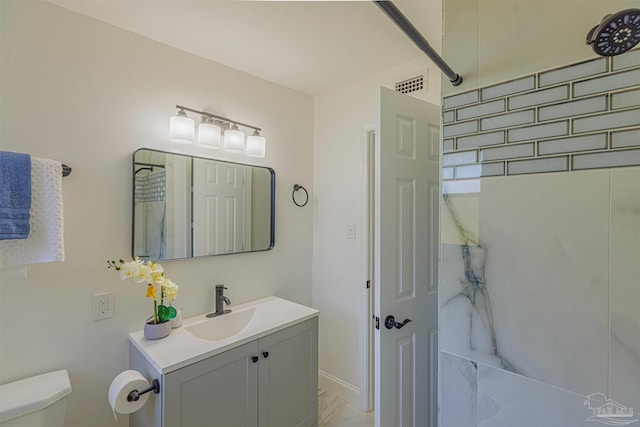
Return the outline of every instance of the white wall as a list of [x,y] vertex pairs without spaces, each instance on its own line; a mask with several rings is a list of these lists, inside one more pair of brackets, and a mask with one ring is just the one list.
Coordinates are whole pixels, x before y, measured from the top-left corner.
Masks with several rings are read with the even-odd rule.
[[[296,208],[289,197],[294,183],[304,184],[314,195],[312,183],[313,98],[276,85],[71,12],[45,2],[0,1],[1,57],[1,149],[61,160],[72,167],[74,172],[63,180],[65,215],[66,262],[28,267],[26,280],[3,270],[0,287],[0,383],[65,367],[69,370],[73,389],[68,410],[67,426],[100,426],[115,425],[107,401],[108,386],[113,377],[128,367],[127,333],[141,328],[152,307],[144,295],[144,286],[120,279],[106,267],[106,260],[129,256],[131,240],[131,162],[133,150],[143,147],[210,156],[210,152],[195,147],[174,145],[167,140],[168,119],[177,103],[260,125],[267,140],[267,157],[250,163],[274,167],[276,174],[276,245],[274,251],[163,263],[168,276],[181,286],[178,303],[189,317],[212,309],[211,287],[217,283],[227,283],[233,304],[273,294],[310,305],[311,299],[312,210]],[[115,317],[95,322],[90,319],[92,293],[115,293]],[[244,157],[215,152],[212,157],[246,162]],[[121,416],[117,425],[127,426],[127,416]]]
[[[376,126],[376,89],[380,86],[394,88],[395,82],[424,73],[428,74],[427,91],[417,96],[439,106],[441,94],[441,72],[422,54],[413,60],[378,74],[339,88],[315,98],[314,190],[312,194],[314,205],[313,289],[313,306],[321,310],[319,340],[320,386],[365,409],[366,389],[366,297],[366,220],[364,167],[366,128]],[[356,222],[356,240],[346,239],[347,222]],[[434,13],[434,25],[440,25],[438,3]],[[438,49],[441,40],[433,39],[428,42]]]

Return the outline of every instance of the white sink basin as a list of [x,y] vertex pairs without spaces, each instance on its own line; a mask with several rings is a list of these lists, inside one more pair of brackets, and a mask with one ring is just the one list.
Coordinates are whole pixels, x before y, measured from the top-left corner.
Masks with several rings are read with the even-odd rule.
[[233,311],[230,313],[221,315],[213,318],[209,318],[203,322],[192,325],[185,328],[188,332],[201,339],[208,341],[218,341],[226,339],[239,333],[247,327],[254,317],[257,308],[253,307],[242,311]]
[[138,348],[143,356],[163,375],[254,340],[319,315],[318,310],[276,297],[268,297],[240,305],[230,306],[233,312],[212,318],[208,318],[203,314],[184,320],[182,327],[172,330],[168,337],[157,340],[148,340],[144,338],[143,331],[132,332],[129,336],[130,343]]

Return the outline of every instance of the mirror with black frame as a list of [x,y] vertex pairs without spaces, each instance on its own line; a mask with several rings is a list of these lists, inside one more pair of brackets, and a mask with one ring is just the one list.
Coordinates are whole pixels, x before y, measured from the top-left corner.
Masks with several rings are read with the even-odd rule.
[[274,246],[275,202],[275,171],[269,168],[142,148],[136,151],[133,157],[133,208],[132,255],[144,260],[165,260],[270,250]]

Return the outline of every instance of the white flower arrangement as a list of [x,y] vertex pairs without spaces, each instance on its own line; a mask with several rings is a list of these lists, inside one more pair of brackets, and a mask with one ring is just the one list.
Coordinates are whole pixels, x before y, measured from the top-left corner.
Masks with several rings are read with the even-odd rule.
[[[174,307],[169,304],[177,297],[178,290],[178,286],[164,275],[164,269],[160,264],[153,261],[144,261],[140,260],[136,257],[133,261],[127,262],[121,259],[117,262],[115,261],[107,261],[108,267],[120,272],[120,278],[123,280],[131,278],[138,283],[148,283],[146,297],[152,297],[154,306],[153,313],[153,324],[157,324],[165,322],[175,317],[177,313]],[[157,298],[158,292],[160,295],[160,304],[157,303]],[[165,305],[165,299],[169,306]]]

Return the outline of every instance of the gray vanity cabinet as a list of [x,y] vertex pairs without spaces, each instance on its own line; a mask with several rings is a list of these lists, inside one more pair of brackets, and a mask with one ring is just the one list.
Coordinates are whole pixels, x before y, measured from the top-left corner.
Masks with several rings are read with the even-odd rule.
[[316,425],[317,421],[318,380],[317,343],[318,319],[314,318],[259,339],[260,354],[258,406],[259,410],[258,427],[280,427],[295,426],[306,427]]
[[252,357],[258,355],[258,342],[254,341],[175,371],[165,375],[162,397],[164,427],[175,426],[189,427],[208,426],[221,426],[256,427],[258,419],[258,363],[252,362]]
[[[317,425],[317,347],[318,319],[316,317],[168,373],[162,376],[160,394],[151,397],[143,409],[131,415],[130,422],[131,427],[145,426],[180,427],[309,427]],[[144,375],[153,375],[144,358],[131,346],[131,368],[140,370]]]

